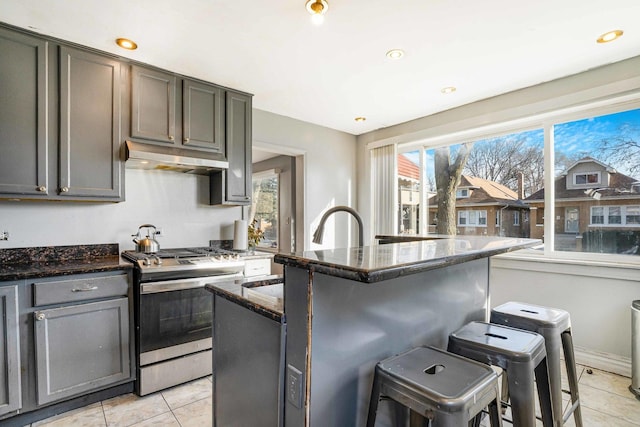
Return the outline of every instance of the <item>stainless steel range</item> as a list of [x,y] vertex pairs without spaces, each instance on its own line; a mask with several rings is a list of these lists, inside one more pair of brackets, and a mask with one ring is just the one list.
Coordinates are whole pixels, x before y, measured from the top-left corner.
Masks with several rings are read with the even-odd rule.
[[122,256],[135,264],[134,270],[136,346],[136,368],[137,372],[136,391],[140,396],[211,374],[212,366],[212,297],[204,288],[204,284],[232,281],[243,277],[244,261],[235,253],[211,247],[164,249],[150,254],[132,251],[123,251]]

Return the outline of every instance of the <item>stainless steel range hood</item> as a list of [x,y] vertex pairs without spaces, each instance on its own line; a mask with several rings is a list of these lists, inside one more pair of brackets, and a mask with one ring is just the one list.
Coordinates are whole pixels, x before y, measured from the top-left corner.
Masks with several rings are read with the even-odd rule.
[[197,174],[208,175],[213,171],[228,169],[229,163],[223,155],[213,153],[147,144],[139,143],[131,141],[126,141],[126,167],[130,168],[154,170],[163,170]]

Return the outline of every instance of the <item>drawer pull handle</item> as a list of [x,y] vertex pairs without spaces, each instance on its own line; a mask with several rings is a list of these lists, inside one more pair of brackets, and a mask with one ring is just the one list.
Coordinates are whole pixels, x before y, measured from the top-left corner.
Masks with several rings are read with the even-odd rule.
[[73,287],[72,292],[82,292],[93,291],[98,289],[98,286],[90,286],[92,287],[74,288]]
[[34,312],[36,320],[40,321],[44,320],[46,316],[45,313],[41,312]]

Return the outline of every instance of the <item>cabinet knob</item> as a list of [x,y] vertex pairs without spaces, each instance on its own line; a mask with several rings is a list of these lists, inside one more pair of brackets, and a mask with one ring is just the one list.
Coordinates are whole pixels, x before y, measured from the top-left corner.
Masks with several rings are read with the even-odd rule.
[[45,313],[41,312],[36,312],[35,315],[36,320],[41,321],[45,319]]
[[47,190],[46,186],[38,186],[37,189],[38,192],[46,192]]
[[172,141],[174,140],[174,136],[173,135],[169,135],[168,139]]
[[63,187],[59,190],[64,193],[65,193],[69,191],[69,188],[65,186],[66,187]]
[[184,138],[184,142],[187,143],[190,141],[190,138],[186,137],[188,138]]

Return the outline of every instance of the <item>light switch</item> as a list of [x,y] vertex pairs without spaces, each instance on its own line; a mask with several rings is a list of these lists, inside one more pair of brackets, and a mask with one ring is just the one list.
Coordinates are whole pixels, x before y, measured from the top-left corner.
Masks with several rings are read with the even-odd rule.
[[291,365],[287,365],[287,401],[293,405],[297,408],[302,408],[302,373],[297,369]]

